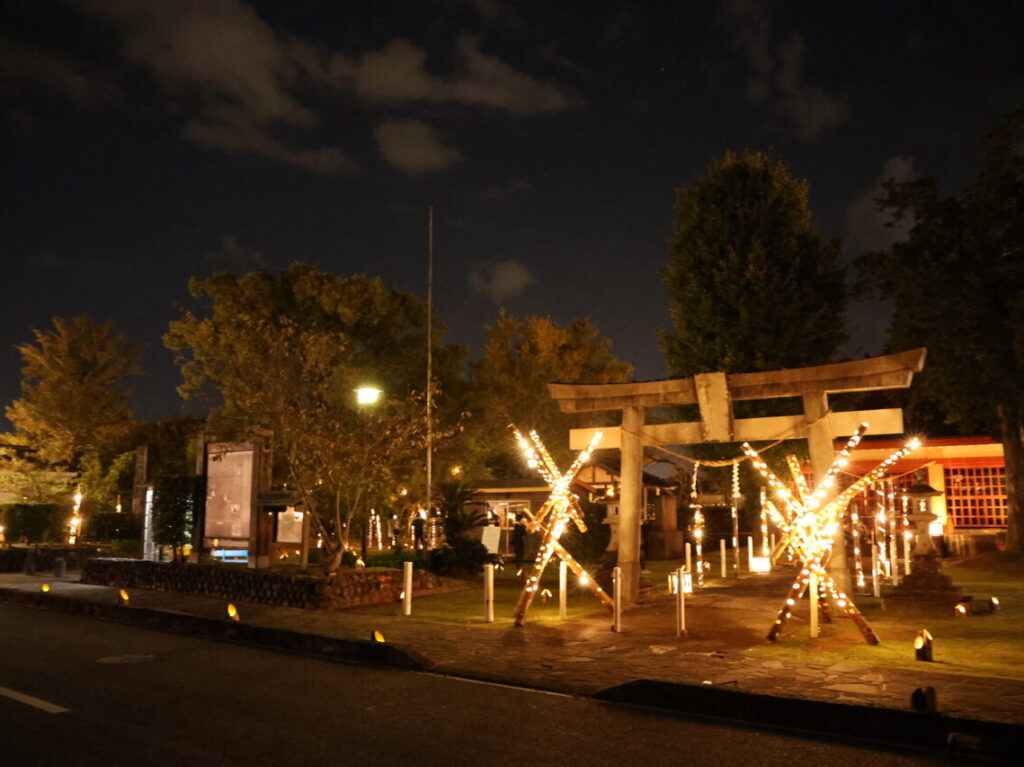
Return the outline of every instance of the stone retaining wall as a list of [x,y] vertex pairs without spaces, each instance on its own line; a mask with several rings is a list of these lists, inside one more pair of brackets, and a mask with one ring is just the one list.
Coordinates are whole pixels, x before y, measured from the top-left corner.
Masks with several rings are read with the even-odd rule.
[[80,569],[88,559],[98,555],[99,550],[92,547],[81,547],[39,546],[30,548],[18,547],[13,547],[9,549],[0,549],[0,572],[24,572],[26,560],[31,552],[35,565],[35,570],[39,572],[53,571],[56,557],[63,557],[68,569]]
[[[130,559],[92,558],[83,567],[81,581],[88,584],[179,592],[242,602],[252,602],[287,607],[321,609],[341,609],[359,605],[398,602],[403,586],[403,573],[398,570],[382,568],[343,569],[329,579],[318,575],[295,575],[253,570],[238,566],[177,563],[161,563]],[[423,570],[414,570],[414,593],[438,588],[444,584],[439,577]]]

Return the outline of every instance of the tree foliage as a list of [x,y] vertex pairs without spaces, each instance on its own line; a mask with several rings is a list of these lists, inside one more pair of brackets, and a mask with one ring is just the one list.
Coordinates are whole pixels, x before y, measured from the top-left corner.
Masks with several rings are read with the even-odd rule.
[[191,541],[196,508],[199,498],[197,477],[185,475],[165,475],[157,478],[154,488],[152,507],[152,540],[159,545],[173,547],[175,560],[180,558],[182,547]]
[[[400,483],[406,483],[422,459],[427,423],[424,415],[425,305],[413,296],[388,289],[378,280],[359,275],[339,277],[296,262],[277,276],[259,270],[240,277],[225,273],[189,282],[192,295],[209,299],[210,316],[201,318],[189,312],[171,325],[164,344],[178,352],[184,380],[178,391],[187,399],[213,390],[221,397],[221,407],[211,420],[212,428],[243,434],[246,429],[270,430],[287,485],[299,491],[313,513],[312,519],[332,552],[328,567],[337,567],[351,521],[390,496]],[[360,410],[355,403],[354,389],[372,382],[385,392],[380,402]],[[435,424],[436,436],[444,432]]]
[[908,238],[884,252],[868,254],[858,262],[863,282],[894,303],[895,309],[890,330],[890,345],[897,348],[927,345],[928,361],[919,382],[923,394],[964,431],[988,429],[1002,439],[1006,460],[1008,496],[1010,504],[1009,546],[1024,549],[1024,533],[1021,523],[1024,506],[1024,388],[1020,385],[1024,378],[1024,159],[1019,152],[1024,131],[1024,111],[1019,109],[992,135],[993,145],[974,183],[959,196],[941,197],[932,178],[901,183],[889,181],[878,204],[896,219],[914,222]]
[[128,433],[132,422],[132,413],[122,384],[128,377],[139,374],[141,350],[116,330],[111,322],[98,323],[86,314],[69,319],[54,317],[51,331],[34,331],[35,342],[16,346],[22,358],[22,396],[7,408],[6,415],[14,426],[17,441],[31,446],[46,464],[68,466],[76,464],[87,450],[96,453],[105,462],[111,451],[116,451]]
[[683,377],[711,371],[746,372],[813,365],[828,362],[844,339],[843,315],[845,292],[837,241],[824,239],[812,226],[806,182],[795,179],[784,166],[762,153],[745,151],[738,154],[730,152],[710,164],[699,180],[676,189],[676,217],[664,282],[669,294],[672,329],[661,331],[661,346],[671,375]]
[[512,454],[513,442],[507,432],[508,423],[513,423],[522,430],[537,429],[553,453],[562,453],[568,448],[568,429],[597,423],[593,414],[579,415],[562,413],[545,386],[550,382],[577,383],[612,383],[629,381],[633,366],[616,358],[612,351],[612,343],[590,319],[577,319],[563,327],[547,317],[530,316],[520,319],[501,310],[496,322],[488,327],[483,357],[473,371],[474,397],[474,427],[480,438],[478,442],[489,454],[492,472],[500,476],[523,474],[518,454]]

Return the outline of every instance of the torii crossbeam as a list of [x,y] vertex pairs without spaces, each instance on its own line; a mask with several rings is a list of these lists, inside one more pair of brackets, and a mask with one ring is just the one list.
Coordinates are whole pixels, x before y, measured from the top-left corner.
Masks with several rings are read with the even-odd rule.
[[528,441],[513,424],[509,424],[511,429],[531,468],[536,468],[551,488],[551,493],[536,515],[529,515],[527,527],[530,532],[540,531],[543,535],[540,548],[516,605],[515,626],[522,626],[531,603],[538,590],[543,572],[553,556],[557,555],[577,576],[581,585],[586,585],[607,607],[612,608],[612,600],[607,594],[558,541],[571,521],[581,533],[587,530],[576,494],[571,493],[571,483],[599,443],[602,436],[600,432],[594,434],[587,448],[578,455],[568,471],[561,473],[535,430],[530,432]]
[[793,479],[792,489],[777,478],[757,452],[745,441],[741,447],[782,505],[781,511],[771,500],[767,505],[767,510],[774,523],[782,530],[784,540],[792,549],[801,565],[801,571],[792,585],[785,601],[767,637],[771,642],[777,640],[796,603],[808,588],[813,573],[816,577],[825,614],[829,620],[828,600],[834,604],[839,614],[850,618],[869,644],[876,645],[880,640],[854,603],[841,589],[826,569],[836,535],[850,501],[872,483],[886,474],[893,464],[920,446],[920,440],[913,439],[832,499],[827,501],[839,473],[868,427],[862,422],[812,492],[806,482],[798,461],[792,456],[787,456],[787,464]]

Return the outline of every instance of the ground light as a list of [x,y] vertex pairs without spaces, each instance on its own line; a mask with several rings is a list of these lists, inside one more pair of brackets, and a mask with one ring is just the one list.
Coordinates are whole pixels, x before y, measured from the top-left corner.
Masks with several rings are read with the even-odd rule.
[[965,596],[957,603],[954,609],[955,615],[957,617],[967,617],[973,615],[973,597]]
[[50,586],[48,583],[44,583],[41,587],[41,591],[45,593],[50,591]]
[[239,613],[237,607],[232,603],[227,604],[227,615],[229,619],[235,622],[239,622],[240,618]]
[[925,629],[921,629],[918,633],[914,641],[915,660],[929,662],[933,661],[933,636]]
[[378,630],[374,630],[371,634],[371,641],[375,643],[386,643],[384,635]]
[[130,600],[129,595],[125,589],[120,589],[118,595],[118,603],[122,605],[127,606]]

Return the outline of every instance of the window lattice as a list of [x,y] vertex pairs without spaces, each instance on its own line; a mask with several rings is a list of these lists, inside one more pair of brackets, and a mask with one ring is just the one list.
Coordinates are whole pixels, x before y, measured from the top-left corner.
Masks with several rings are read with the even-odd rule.
[[982,528],[1003,527],[1007,526],[1007,509],[1005,475],[1004,467],[995,466],[991,467],[944,467],[945,487],[945,496],[947,512],[955,527],[972,528]]

